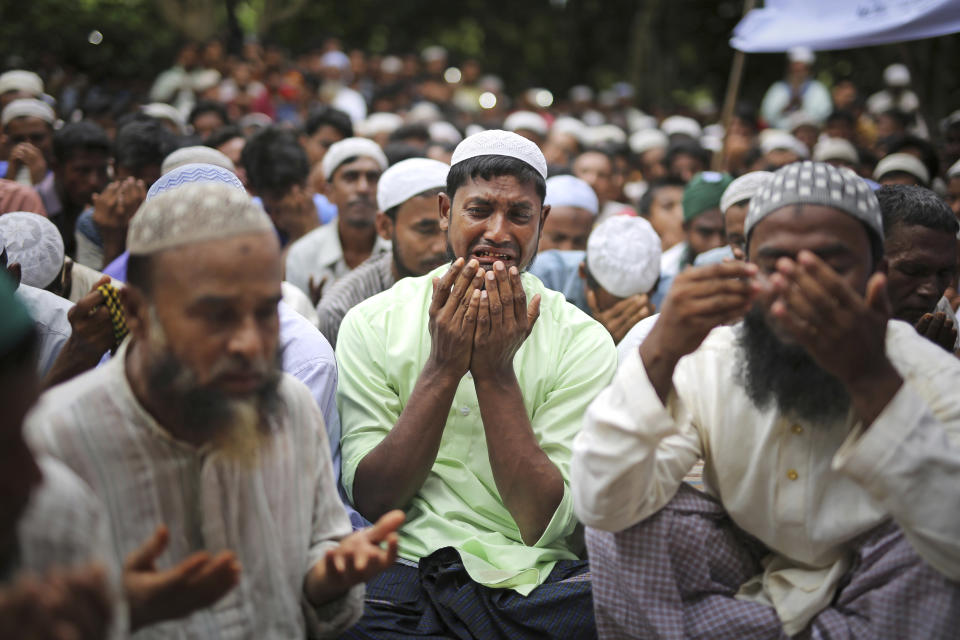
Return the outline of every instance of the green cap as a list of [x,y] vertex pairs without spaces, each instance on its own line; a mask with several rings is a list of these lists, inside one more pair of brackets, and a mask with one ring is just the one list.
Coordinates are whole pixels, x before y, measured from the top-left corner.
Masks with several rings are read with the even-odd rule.
[[692,178],[685,188],[682,201],[684,223],[688,222],[696,218],[705,212],[712,209],[720,209],[721,196],[734,179],[730,174],[709,171],[699,173]]
[[22,340],[27,333],[33,328],[34,324],[25,306],[14,294],[15,290],[12,281],[6,273],[0,270],[0,356],[4,355]]

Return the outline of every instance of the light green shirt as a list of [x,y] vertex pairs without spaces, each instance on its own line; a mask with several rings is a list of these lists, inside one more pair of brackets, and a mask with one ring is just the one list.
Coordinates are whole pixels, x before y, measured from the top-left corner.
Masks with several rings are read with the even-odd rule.
[[[456,547],[470,577],[488,587],[511,588],[525,595],[545,581],[557,560],[576,560],[582,547],[569,486],[571,448],[587,406],[611,380],[617,364],[616,352],[608,331],[528,273],[521,278],[528,299],[541,294],[541,314],[533,330],[515,356],[514,367],[532,429],[541,448],[561,472],[564,482],[564,495],[545,532],[533,546],[525,545],[515,522],[498,493],[491,467],[476,391],[469,373],[461,380],[451,408],[434,465],[419,492],[407,506],[407,520],[400,530],[400,557],[415,561],[443,547]],[[444,265],[425,277],[403,279],[388,290],[361,303],[344,316],[336,351],[339,368],[338,402],[342,425],[342,482],[352,500],[354,475],[361,460],[383,440],[399,419],[429,355],[431,344],[428,327],[433,278],[441,276],[449,267]]]

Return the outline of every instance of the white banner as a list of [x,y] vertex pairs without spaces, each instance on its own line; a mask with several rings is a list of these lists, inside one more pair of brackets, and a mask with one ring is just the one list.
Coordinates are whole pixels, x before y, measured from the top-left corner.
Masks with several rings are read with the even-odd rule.
[[960,32],[960,0],[766,0],[764,8],[751,10],[736,27],[730,45],[744,52],[782,52],[794,46],[805,46],[815,50],[845,49],[922,39]]

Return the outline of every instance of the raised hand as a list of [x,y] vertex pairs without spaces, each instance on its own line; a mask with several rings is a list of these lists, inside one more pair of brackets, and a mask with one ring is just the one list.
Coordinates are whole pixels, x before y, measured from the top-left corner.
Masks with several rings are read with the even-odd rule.
[[23,142],[18,144],[11,150],[8,168],[7,179],[16,180],[16,175],[21,166],[26,166],[30,173],[30,180],[33,185],[39,184],[45,177],[47,170],[47,164],[42,152],[39,148],[28,142]]
[[484,273],[476,259],[464,264],[464,258],[458,258],[445,275],[433,280],[433,295],[429,311],[429,330],[431,338],[431,350],[427,365],[450,374],[459,380],[470,368],[479,306]]
[[920,319],[915,326],[917,332],[943,348],[949,352],[954,354],[957,336],[957,328],[953,322],[942,312],[924,314]]
[[597,302],[596,293],[592,290],[587,290],[587,302],[594,318],[606,328],[613,338],[615,344],[619,343],[630,329],[642,320],[655,312],[655,306],[649,301],[649,297],[645,294],[638,294],[622,299],[608,309],[601,311]]
[[71,326],[71,335],[65,343],[44,381],[45,388],[58,384],[95,367],[106,352],[115,346],[116,341],[111,317],[102,295],[96,288],[104,284],[109,284],[110,280],[109,276],[103,276],[84,297],[79,300],[76,305],[69,310],[67,316]]
[[22,576],[11,585],[0,589],[0,637],[45,640],[100,640],[105,638],[111,621],[111,607],[105,571],[100,567],[93,565],[76,569],[51,571],[43,576]]
[[540,313],[540,296],[536,294],[528,306],[518,269],[514,266],[507,270],[503,262],[497,260],[493,265],[493,269],[485,274],[485,290],[481,293],[473,343],[472,354],[469,365],[474,377],[481,379],[492,376],[513,375],[513,360],[517,351],[530,333]]
[[194,553],[174,567],[161,571],[156,568],[155,561],[167,547],[169,534],[165,526],[161,525],[141,547],[128,555],[124,565],[124,589],[130,608],[131,629],[135,630],[161,621],[181,618],[193,612],[210,606],[222,598],[239,583],[241,567],[232,552],[225,551],[212,556],[206,551]]
[[306,579],[306,591],[308,599],[314,604],[319,605],[339,597],[355,585],[366,581],[388,568],[396,561],[398,546],[398,537],[396,531],[406,518],[401,510],[393,510],[383,515],[373,526],[355,532],[342,539],[338,547],[327,551],[323,559],[312,568]]

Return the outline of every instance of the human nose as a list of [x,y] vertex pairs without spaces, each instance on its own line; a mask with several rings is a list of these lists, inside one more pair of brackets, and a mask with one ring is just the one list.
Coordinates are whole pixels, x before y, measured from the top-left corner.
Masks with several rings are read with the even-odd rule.
[[255,318],[252,315],[245,318],[236,328],[230,337],[228,348],[230,354],[242,356],[249,360],[255,359],[259,357],[262,351],[264,344],[264,340]]
[[497,244],[502,244],[509,241],[508,225],[504,215],[499,213],[487,217],[486,226],[484,236],[485,239]]

